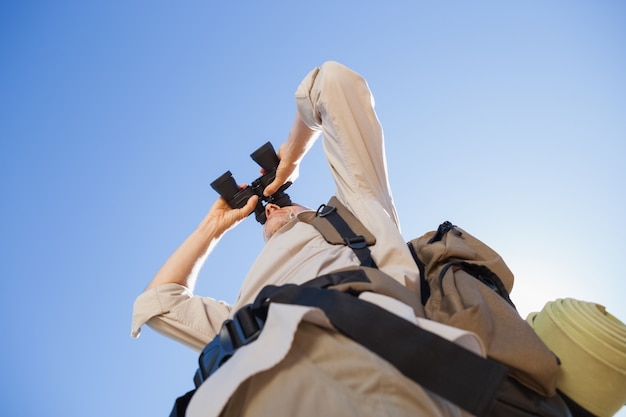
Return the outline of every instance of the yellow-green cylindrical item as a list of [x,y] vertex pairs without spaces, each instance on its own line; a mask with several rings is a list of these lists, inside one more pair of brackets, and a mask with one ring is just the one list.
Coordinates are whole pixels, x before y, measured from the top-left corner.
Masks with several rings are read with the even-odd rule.
[[541,312],[529,314],[527,320],[547,346],[561,359],[561,365],[557,388],[589,412],[600,417],[611,417],[626,403],[626,325],[606,311],[604,306],[595,303],[566,298],[546,303]]

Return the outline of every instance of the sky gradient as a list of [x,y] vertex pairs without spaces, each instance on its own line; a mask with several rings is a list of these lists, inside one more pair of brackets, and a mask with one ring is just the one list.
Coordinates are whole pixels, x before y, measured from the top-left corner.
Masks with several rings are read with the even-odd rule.
[[[0,364],[6,385],[3,410],[10,416],[167,416],[176,397],[191,389],[197,354],[145,328],[139,340],[129,338],[132,304],[167,257],[197,225],[216,197],[209,183],[229,169],[239,182],[251,182],[259,173],[249,154],[268,140],[278,147],[286,138],[295,110],[293,93],[307,71],[327,60],[338,60],[365,76],[373,92],[386,139],[389,175],[405,238],[419,236],[448,219],[488,243],[502,255],[517,277],[512,297],[523,317],[553,299],[568,297],[600,303],[624,322],[626,318],[623,277],[626,191],[626,5],[619,1],[451,1],[438,3],[422,1],[215,2],[101,1],[0,1],[0,215],[3,288],[0,326],[5,342]],[[228,301],[235,300],[239,285],[263,244],[260,226],[251,217],[223,238],[201,273],[196,293]],[[335,191],[318,143],[302,164],[299,180],[288,191],[294,200],[315,208]]]

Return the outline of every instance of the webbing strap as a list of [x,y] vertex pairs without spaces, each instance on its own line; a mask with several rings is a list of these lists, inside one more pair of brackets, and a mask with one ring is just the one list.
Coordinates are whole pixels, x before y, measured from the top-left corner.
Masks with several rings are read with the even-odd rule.
[[377,268],[377,266],[371,255],[371,252],[368,247],[365,237],[361,235],[357,235],[333,206],[327,205],[322,205],[317,211],[316,216],[325,218],[337,231],[343,239],[344,243],[354,251],[360,262],[361,266]]
[[428,390],[456,404],[475,416],[486,416],[495,402],[500,388],[506,379],[507,369],[504,365],[481,357],[439,336],[424,330],[378,306],[361,300],[347,293],[304,286],[287,285],[280,287],[268,286],[263,289],[257,298],[258,302],[273,302],[302,305],[320,308],[338,331],[380,356],[392,364],[406,376]]

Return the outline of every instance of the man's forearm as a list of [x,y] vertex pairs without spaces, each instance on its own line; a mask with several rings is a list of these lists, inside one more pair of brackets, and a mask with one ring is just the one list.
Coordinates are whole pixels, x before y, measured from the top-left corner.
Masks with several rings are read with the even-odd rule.
[[298,112],[296,112],[290,131],[287,141],[281,147],[281,154],[284,153],[284,157],[288,158],[292,162],[299,163],[311,147],[322,131],[310,129],[303,121]]
[[279,150],[280,163],[276,173],[276,180],[265,188],[265,195],[270,195],[277,191],[279,187],[288,181],[293,181],[297,176],[298,168],[304,156],[309,150],[319,136],[321,132],[310,128],[306,125],[297,111],[287,139],[280,147]]
[[215,202],[204,219],[194,231],[175,251],[162,266],[146,289],[150,289],[166,283],[177,283],[193,290],[199,271],[207,257],[221,238],[227,231],[235,226],[252,212],[258,201],[258,196],[251,196],[244,207],[237,209],[230,208],[224,199],[220,197]]
[[221,237],[218,233],[215,224],[208,223],[206,219],[198,227],[175,251],[167,260],[159,270],[146,289],[150,289],[166,283],[177,283],[193,290],[199,271],[207,257]]

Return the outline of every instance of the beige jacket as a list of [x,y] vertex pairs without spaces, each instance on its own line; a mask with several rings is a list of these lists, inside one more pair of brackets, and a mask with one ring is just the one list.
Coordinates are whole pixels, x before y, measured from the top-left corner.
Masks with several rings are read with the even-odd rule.
[[[399,224],[387,178],[383,133],[373,107],[374,102],[366,82],[362,77],[338,63],[328,62],[307,74],[296,91],[297,108],[301,117],[310,128],[322,131],[324,151],[336,184],[335,196],[376,236],[377,243],[371,247],[372,255],[380,269],[418,294],[419,273],[400,232]],[[196,296],[186,288],[176,284],[163,285],[139,295],[134,305],[132,336],[137,337],[143,324],[199,351],[219,332],[222,322],[240,307],[251,302],[262,288],[269,284],[303,283],[317,276],[348,266],[359,265],[359,261],[350,248],[340,245],[333,246],[327,243],[314,227],[295,218],[277,232],[267,243],[252,266],[242,285],[239,298],[233,307],[210,298]],[[218,415],[237,388],[250,377],[278,366],[288,354],[301,321],[313,322],[325,327],[331,327],[320,313],[313,309],[294,306],[279,306],[271,309],[264,331],[257,341],[240,349],[223,367],[200,387],[190,406],[190,416]],[[421,319],[423,325],[451,339],[458,339],[480,353],[480,342],[471,335]],[[382,296],[370,295],[371,300],[416,323],[418,319],[402,304]],[[431,415],[453,415],[436,411]]]

